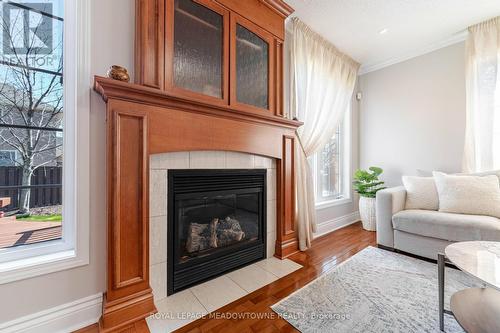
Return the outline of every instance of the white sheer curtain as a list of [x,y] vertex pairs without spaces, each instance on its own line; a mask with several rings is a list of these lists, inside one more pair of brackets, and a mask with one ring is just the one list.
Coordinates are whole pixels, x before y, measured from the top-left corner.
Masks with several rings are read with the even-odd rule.
[[474,172],[500,169],[500,72],[499,68],[500,60],[500,17],[469,27],[469,34],[466,44],[467,53],[466,66],[466,95],[467,101],[466,110],[466,137],[463,168],[465,172]]
[[346,55],[338,51],[335,47],[313,31],[298,19],[293,17],[292,22],[293,35],[291,43],[290,76],[291,87],[290,92],[292,114],[305,123],[297,132],[299,144],[296,153],[297,209],[297,224],[300,250],[304,250],[311,246],[312,234],[316,228],[315,204],[311,170],[307,158],[317,152],[332,138],[348,107],[355,85],[359,64]]

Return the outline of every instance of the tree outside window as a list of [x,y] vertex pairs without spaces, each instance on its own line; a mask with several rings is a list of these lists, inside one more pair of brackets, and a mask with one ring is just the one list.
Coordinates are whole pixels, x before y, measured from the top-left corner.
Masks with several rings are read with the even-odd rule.
[[[63,14],[63,0],[40,0],[27,3],[19,2],[1,2],[2,54],[0,61],[0,197],[8,197],[11,204],[0,208],[7,217],[17,216],[18,220],[30,221],[57,220],[61,222],[63,145],[63,32],[64,23]],[[25,245],[13,243],[0,246]],[[48,238],[60,237],[60,232]]]

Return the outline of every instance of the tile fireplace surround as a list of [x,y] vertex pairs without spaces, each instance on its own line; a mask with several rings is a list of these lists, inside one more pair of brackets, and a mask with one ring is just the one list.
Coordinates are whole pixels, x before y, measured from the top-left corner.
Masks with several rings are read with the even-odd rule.
[[149,248],[150,258],[150,282],[156,302],[165,298],[167,293],[167,177],[168,169],[267,169],[267,257],[273,257],[276,238],[276,164],[274,159],[251,154],[219,151],[194,151],[192,152],[175,152],[151,155],[150,160],[150,244]]
[[[287,259],[280,260],[273,257],[276,238],[276,163],[275,159],[252,154],[220,151],[193,151],[189,152],[174,152],[151,155],[150,160],[150,277],[150,283],[159,313],[147,319],[149,328],[152,333],[157,333],[175,330],[195,320],[197,316],[202,316],[235,300],[300,268],[300,265]],[[179,292],[167,297],[167,201],[168,169],[267,169],[267,259],[241,268],[209,281]]]

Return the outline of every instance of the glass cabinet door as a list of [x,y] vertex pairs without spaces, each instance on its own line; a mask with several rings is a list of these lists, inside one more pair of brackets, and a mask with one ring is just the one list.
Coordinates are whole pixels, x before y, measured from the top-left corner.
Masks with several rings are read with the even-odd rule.
[[173,24],[173,31],[171,44],[172,60],[171,76],[166,82],[171,83],[171,89],[176,93],[190,97],[202,96],[222,101],[227,100],[227,90],[225,86],[227,79],[228,33],[227,29],[229,20],[227,11],[210,0],[173,0]]
[[268,61],[269,49],[268,43],[254,33],[237,23],[236,30],[236,60],[237,100],[240,102],[262,108],[267,109],[269,105],[268,86],[269,73],[268,72],[269,65]]
[[232,105],[236,104],[239,108],[272,110],[272,100],[270,90],[273,80],[272,66],[273,40],[269,34],[241,17],[235,16],[232,25],[233,50],[232,67],[232,90],[235,90],[232,95]]

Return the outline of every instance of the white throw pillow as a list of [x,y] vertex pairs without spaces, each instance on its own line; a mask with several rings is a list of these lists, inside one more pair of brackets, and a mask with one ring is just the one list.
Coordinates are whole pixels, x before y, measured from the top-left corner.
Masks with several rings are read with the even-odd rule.
[[413,209],[434,210],[438,210],[439,206],[439,201],[438,194],[435,183],[434,178],[430,177],[402,176],[402,181],[407,193],[406,196],[406,200],[405,209]]
[[491,171],[487,171],[474,173],[466,174],[459,174],[462,175],[481,176],[483,176],[496,175],[500,180],[500,170],[493,170]]
[[499,178],[493,175],[487,176],[448,175],[440,172],[433,172],[435,182],[439,197],[439,211],[455,213],[478,215],[486,215],[500,218],[500,189]]

